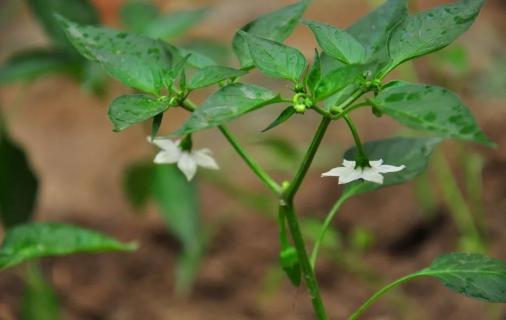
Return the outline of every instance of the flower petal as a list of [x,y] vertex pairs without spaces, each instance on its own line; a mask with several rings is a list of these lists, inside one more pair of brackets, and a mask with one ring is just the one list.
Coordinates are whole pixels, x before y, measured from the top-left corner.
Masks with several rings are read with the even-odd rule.
[[179,150],[177,143],[171,140],[166,138],[156,137],[152,140],[148,135],[147,141],[153,144],[154,144],[160,148],[160,149],[172,152],[175,150]]
[[377,160],[369,161],[370,166],[373,168],[377,168],[383,164],[383,160],[381,159]]
[[179,159],[181,155],[179,151],[176,153],[168,152],[164,150],[160,151],[154,158],[154,163],[159,164],[171,164],[176,163]]
[[197,171],[197,164],[196,162],[191,155],[187,152],[182,152],[181,156],[178,161],[177,164],[178,168],[181,170],[186,177],[188,181],[192,180],[195,175]]
[[356,161],[352,161],[344,159],[343,160],[343,166],[349,168],[355,168],[356,164]]
[[358,180],[362,177],[362,171],[359,167],[358,169],[354,169],[350,170],[345,174],[340,176],[338,182],[338,184],[345,184],[353,181]]
[[219,167],[215,160],[211,157],[211,151],[208,149],[203,149],[192,152],[192,156],[195,161],[199,166],[210,169],[215,169],[215,170],[219,169]]
[[339,177],[344,175],[348,175],[350,171],[351,171],[355,170],[347,167],[336,167],[326,172],[321,174],[322,177],[332,176]]
[[383,176],[380,174],[376,168],[364,168],[362,174],[361,173],[361,178],[367,181],[374,182],[374,183],[383,184],[383,180],[384,180]]
[[406,166],[404,165],[398,166],[386,165],[382,165],[377,168],[378,172],[383,173],[400,172],[398,171],[404,170]]

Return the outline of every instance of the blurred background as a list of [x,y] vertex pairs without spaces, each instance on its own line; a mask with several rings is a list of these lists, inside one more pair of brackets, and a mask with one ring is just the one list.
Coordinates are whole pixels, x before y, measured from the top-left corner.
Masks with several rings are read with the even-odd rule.
[[[312,311],[305,290],[293,288],[278,268],[278,233],[275,218],[276,202],[216,130],[208,130],[193,136],[196,147],[210,147],[222,170],[215,172],[201,170],[182,200],[185,216],[174,215],[177,205],[161,203],[159,198],[144,202],[145,176],[151,174],[150,162],[156,151],[145,141],[151,126],[135,126],[121,133],[113,133],[106,115],[110,101],[129,90],[91,66],[61,67],[59,59],[25,61],[20,71],[12,68],[17,56],[34,48],[51,49],[52,43],[24,0],[0,0],[0,111],[12,139],[24,150],[39,184],[35,213],[37,220],[65,221],[102,231],[124,241],[137,240],[141,248],[134,253],[75,256],[42,260],[40,271],[28,277],[18,268],[0,273],[0,319],[235,319],[312,319]],[[353,198],[345,204],[324,244],[324,250],[317,270],[326,304],[333,319],[343,319],[384,283],[427,266],[439,254],[459,250],[481,252],[506,261],[506,132],[506,1],[489,0],[474,26],[454,44],[434,54],[404,65],[392,77],[444,86],[459,94],[470,107],[487,135],[498,145],[496,149],[448,141],[435,153],[428,173],[412,183]],[[229,44],[236,30],[258,16],[293,2],[286,0],[162,0],[151,3],[164,15],[189,16],[167,39],[207,55],[221,64],[238,65]],[[290,178],[320,119],[310,112],[266,133],[260,132],[283,110],[276,106],[246,115],[230,126],[247,148],[279,180]],[[488,305],[451,293],[434,280],[424,279],[410,283],[381,300],[363,319],[506,319],[506,309],[500,305]],[[317,235],[323,217],[342,190],[335,179],[320,179],[320,173],[340,163],[342,152],[352,145],[352,138],[345,127],[333,124],[297,199],[303,227],[309,243]],[[382,1],[352,0],[314,0],[304,17],[345,28]],[[119,29],[133,29],[141,13],[150,11],[123,0],[92,0],[102,24]],[[360,110],[353,115],[365,140],[381,138],[404,132],[392,120],[374,117],[368,110]],[[300,25],[286,43],[300,49],[310,60],[317,45],[309,31]],[[288,93],[287,83],[269,79],[255,71],[245,80]],[[175,110],[164,118],[161,135],[179,127],[188,114]],[[54,309],[53,316],[27,316],[27,300],[43,310]],[[410,2],[415,11],[450,1],[422,0]],[[214,88],[191,94],[194,100],[201,103]]]

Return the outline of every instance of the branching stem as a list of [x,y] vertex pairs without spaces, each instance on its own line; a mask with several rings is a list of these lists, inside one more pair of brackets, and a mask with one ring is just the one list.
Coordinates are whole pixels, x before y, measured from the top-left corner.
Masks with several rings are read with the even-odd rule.
[[[240,144],[237,139],[229,129],[223,125],[217,126],[227,140],[250,168],[260,179],[267,187],[277,195],[281,194],[281,186],[254,160]],[[191,112],[195,111],[196,106],[190,99],[186,99],[182,102],[181,106],[185,109]]]

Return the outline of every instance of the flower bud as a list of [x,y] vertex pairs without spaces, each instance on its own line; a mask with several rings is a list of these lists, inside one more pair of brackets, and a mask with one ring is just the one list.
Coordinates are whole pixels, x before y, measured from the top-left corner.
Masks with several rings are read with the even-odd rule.
[[305,104],[301,104],[299,103],[294,105],[294,108],[297,113],[304,113],[306,109],[306,105]]

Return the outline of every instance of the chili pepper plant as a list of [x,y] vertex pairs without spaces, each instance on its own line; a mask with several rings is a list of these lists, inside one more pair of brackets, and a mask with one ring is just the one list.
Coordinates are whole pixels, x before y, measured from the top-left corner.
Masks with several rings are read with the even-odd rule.
[[[278,200],[279,254],[280,265],[294,286],[306,287],[317,320],[329,319],[315,274],[320,244],[343,203],[365,193],[372,192],[384,187],[408,182],[424,172],[432,152],[445,139],[458,139],[493,147],[464,102],[448,89],[428,84],[406,82],[388,77],[399,65],[446,47],[472,26],[484,4],[485,0],[461,0],[412,14],[408,13],[408,0],[388,0],[370,13],[345,29],[302,17],[312,1],[303,0],[258,17],[238,30],[232,40],[232,47],[239,61],[239,67],[217,65],[200,53],[158,39],[96,26],[82,25],[57,14],[56,19],[72,44],[83,57],[97,63],[113,77],[138,92],[117,97],[110,105],[108,115],[115,131],[119,132],[146,121],[152,121],[152,130],[146,141],[159,149],[153,161],[161,166],[174,165],[191,181],[201,169],[222,170],[209,149],[195,149],[192,141],[204,138],[206,130],[219,130],[237,154]],[[229,123],[248,113],[259,113],[273,105],[283,105],[283,111],[264,131],[270,130],[283,123],[287,125],[294,116],[301,117],[316,112],[321,118],[300,164],[286,181],[278,181],[258,163],[228,127]],[[451,290],[472,298],[495,303],[506,303],[506,264],[496,259],[472,253],[453,252],[437,257],[430,266],[394,281],[374,294],[350,315],[348,319],[358,319],[370,306],[391,289],[411,280],[426,277],[436,278]],[[332,168],[319,173],[323,179],[335,179],[335,185],[344,184],[343,191],[325,218],[317,240],[310,251],[300,229],[300,216],[295,201],[329,126],[346,126],[355,143]],[[402,125],[421,132],[415,136],[377,137],[374,141],[364,141],[353,118],[357,109],[369,109],[372,117],[390,117]],[[283,43],[300,23],[311,30],[319,46],[310,60],[298,50]],[[285,81],[291,88],[290,96],[273,89],[244,81],[243,77],[256,68],[267,76]],[[163,119],[170,121],[169,113],[178,107],[188,111],[188,118],[176,131],[165,134],[158,132]],[[195,92],[208,87],[217,89],[198,105],[192,99]]]

